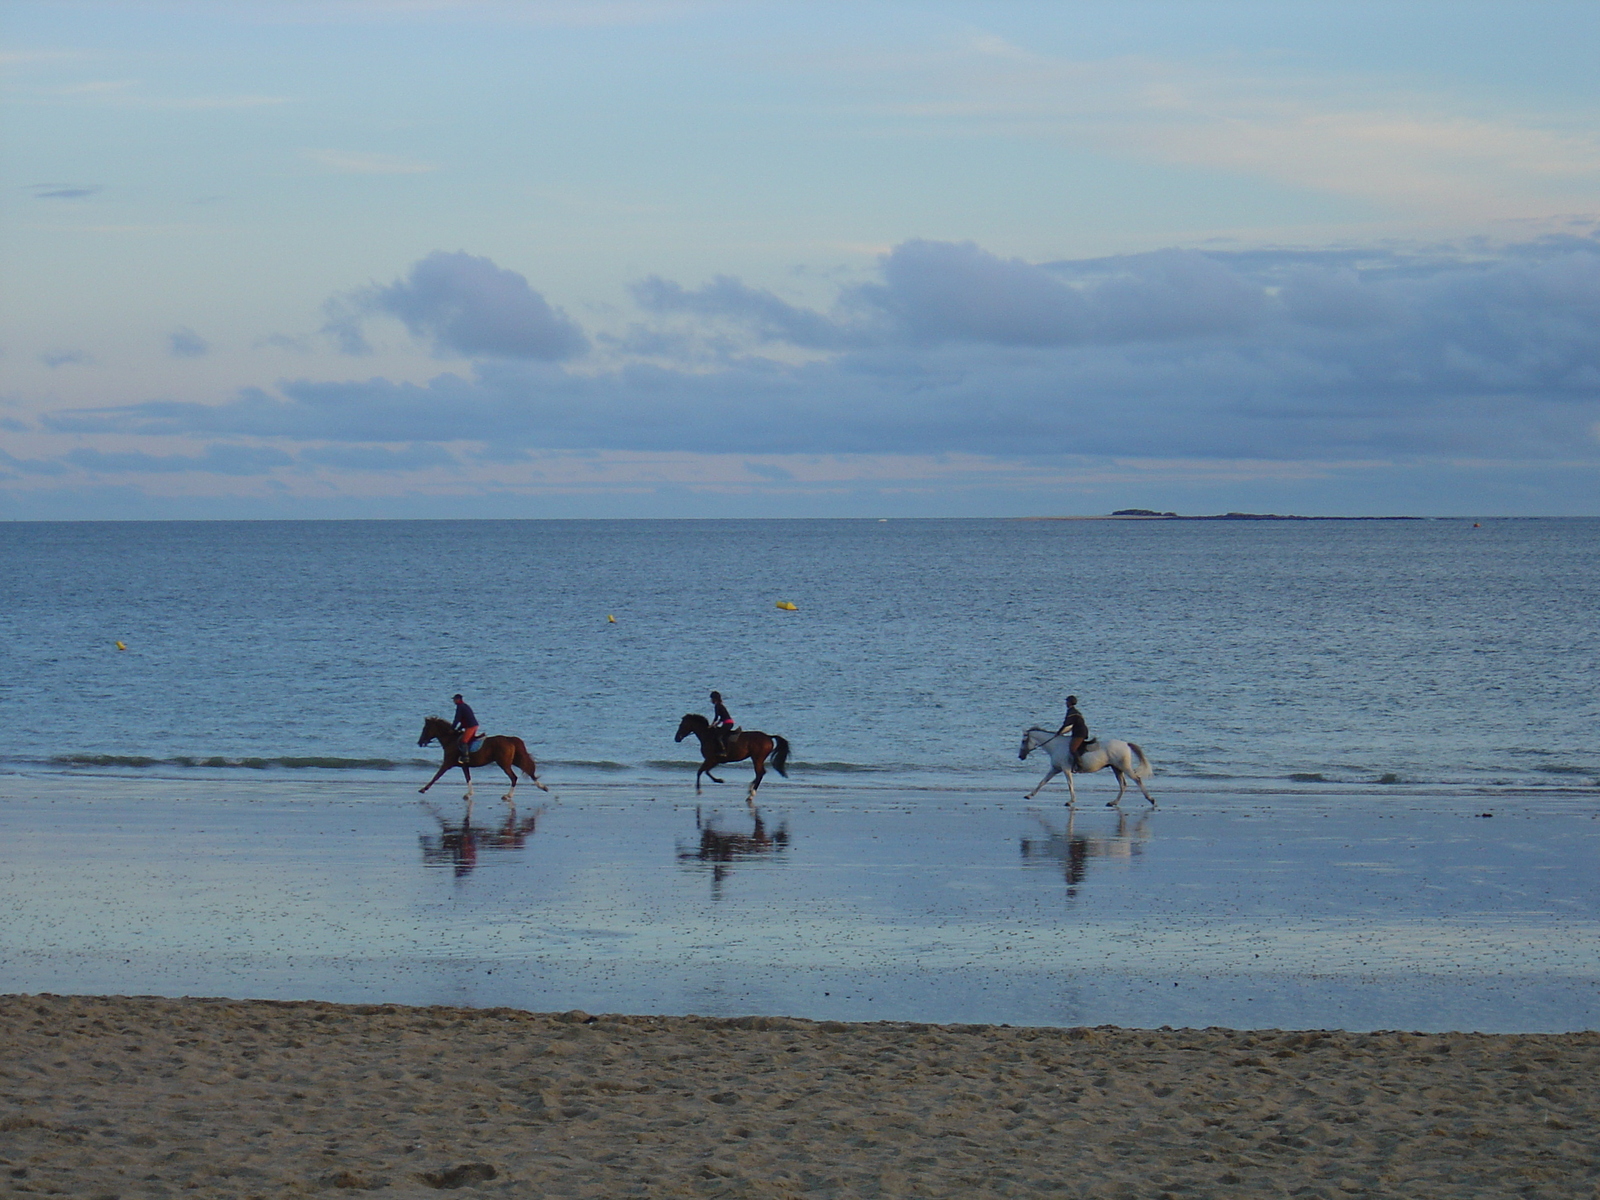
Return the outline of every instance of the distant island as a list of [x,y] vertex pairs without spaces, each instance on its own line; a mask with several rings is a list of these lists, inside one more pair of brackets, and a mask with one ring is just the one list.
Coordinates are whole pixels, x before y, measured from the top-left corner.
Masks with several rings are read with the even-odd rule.
[[1123,509],[1112,512],[1111,517],[1129,517],[1151,519],[1199,521],[1303,521],[1420,520],[1424,518],[1409,516],[1371,516],[1353,517],[1331,516],[1311,516],[1231,512],[1213,515],[1181,515],[1174,512],[1162,512],[1146,509]]
[[1415,516],[1313,516],[1232,512],[1210,515],[1184,515],[1173,512],[1134,508],[1118,510],[1110,514],[1097,516],[1043,516],[1015,518],[1021,520],[1040,520],[1065,521],[1125,519],[1179,521],[1417,521],[1429,519]]

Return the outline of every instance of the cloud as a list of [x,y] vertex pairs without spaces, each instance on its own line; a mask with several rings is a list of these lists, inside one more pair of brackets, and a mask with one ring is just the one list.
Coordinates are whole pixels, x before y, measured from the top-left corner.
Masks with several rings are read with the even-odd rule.
[[103,185],[85,184],[37,184],[29,188],[37,199],[73,200],[86,198],[104,191]]
[[1086,146],[1118,156],[1270,180],[1277,184],[1424,213],[1433,220],[1446,213],[1461,219],[1549,215],[1552,197],[1565,196],[1587,203],[1600,179],[1600,139],[1582,115],[1515,110],[1492,118],[1469,115],[1480,107],[1476,98],[1418,89],[1414,80],[1300,71],[1288,78],[1264,61],[1253,67],[1183,64],[1146,57],[1086,60],[1037,53],[992,36],[977,36],[939,51],[886,56],[860,53],[835,60],[841,88],[868,114],[971,136],[982,133]]
[[350,470],[385,472],[414,470],[438,466],[457,466],[457,460],[440,446],[424,443],[415,443],[407,447],[396,449],[380,446],[335,446],[302,450],[298,457],[304,463]]
[[135,451],[123,452],[104,452],[89,448],[75,449],[62,457],[71,464],[93,474],[172,473],[200,472],[232,476],[253,476],[266,474],[276,467],[294,462],[288,453],[273,448],[212,444],[199,456],[170,455],[160,456]]
[[96,361],[93,356],[84,351],[72,349],[40,353],[38,357],[40,362],[53,369],[68,365],[93,365]]
[[649,312],[668,314],[683,314],[732,320],[745,326],[762,341],[780,341],[808,348],[839,349],[858,341],[847,327],[817,312],[791,305],[769,290],[750,288],[734,277],[719,275],[712,282],[692,291],[675,282],[652,276],[634,285],[631,290],[637,303]]
[[367,347],[360,323],[363,316],[380,313],[400,318],[414,338],[431,340],[434,352],[441,357],[494,357],[555,362],[585,354],[590,345],[583,331],[562,312],[552,308],[521,274],[497,266],[491,260],[461,252],[435,251],[414,265],[406,279],[359,293],[345,301],[333,300],[324,331],[335,337],[347,352],[362,353]]
[[[1551,237],[1510,247],[1162,253],[1040,264],[999,257],[971,243],[906,242],[883,257],[880,281],[845,288],[831,313],[804,309],[727,277],[699,289],[651,279],[639,291],[650,311],[742,328],[749,342],[841,347],[798,363],[746,351],[713,364],[659,358],[582,372],[501,352],[418,385],[379,377],[356,381],[291,380],[214,405],[167,401],[45,414],[40,422],[54,432],[278,439],[316,443],[428,446],[460,441],[485,443],[504,459],[524,450],[688,451],[750,455],[967,453],[1015,459],[1068,455],[1276,461],[1461,456],[1600,460],[1591,430],[1600,415],[1600,241]],[[522,277],[466,255],[431,255],[384,301],[460,353],[473,343],[495,345],[496,300],[516,311],[532,294]],[[454,304],[464,279],[497,285],[472,289],[475,307]],[[442,283],[423,270],[443,261]]]
[[210,348],[207,342],[192,330],[185,327],[172,332],[168,337],[169,352],[173,357],[196,358],[205,356]]
[[58,461],[33,459],[27,460],[17,458],[0,450],[0,467],[9,468],[8,474],[15,475],[20,474],[25,475],[56,476],[65,473],[66,467]]

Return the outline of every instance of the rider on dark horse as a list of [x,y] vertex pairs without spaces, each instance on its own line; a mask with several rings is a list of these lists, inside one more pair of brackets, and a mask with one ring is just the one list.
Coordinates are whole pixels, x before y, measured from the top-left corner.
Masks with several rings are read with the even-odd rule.
[[480,730],[479,722],[472,709],[464,700],[460,693],[454,695],[455,713],[452,728],[458,731],[459,735],[457,750],[458,759],[463,763],[467,763],[472,741],[479,736]]
[[1057,736],[1070,733],[1069,752],[1074,762],[1083,746],[1090,740],[1086,720],[1077,707],[1077,696],[1069,695],[1066,699],[1066,712],[1062,725],[1057,731]]
[[735,722],[723,702],[720,692],[713,690],[710,694],[713,710],[711,726],[719,739],[719,756],[725,757],[728,753],[730,737],[736,728]]

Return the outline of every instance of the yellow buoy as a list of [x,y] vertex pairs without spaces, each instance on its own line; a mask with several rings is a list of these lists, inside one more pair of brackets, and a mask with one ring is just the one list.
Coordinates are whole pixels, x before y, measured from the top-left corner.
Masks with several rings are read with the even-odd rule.
[[779,610],[791,611],[798,611],[798,606],[788,601],[777,601],[776,606]]
[[608,614],[607,619],[608,623],[616,623],[616,618],[612,615]]
[[121,640],[115,642],[116,648],[120,651],[124,651],[128,648]]

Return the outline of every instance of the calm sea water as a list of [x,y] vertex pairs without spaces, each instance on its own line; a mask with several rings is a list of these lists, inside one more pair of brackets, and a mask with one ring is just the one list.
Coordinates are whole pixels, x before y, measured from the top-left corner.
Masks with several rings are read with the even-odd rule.
[[0,527],[0,696],[5,712],[0,771],[145,773],[421,771],[420,722],[464,691],[490,732],[523,735],[551,782],[681,780],[694,755],[671,739],[679,717],[719,687],[741,724],[785,735],[795,747],[795,784],[1031,786],[1043,769],[1016,759],[1025,726],[1059,721],[1064,694],[1076,692],[1095,732],[1140,742],[1157,765],[1156,787],[1422,789],[1595,788],[1600,776],[1600,520],[1380,522],[836,521],[7,523]]
[[0,527],[0,694],[7,712],[0,762],[14,770],[365,770],[413,766],[422,716],[450,713],[450,694],[465,692],[490,732],[521,734],[552,778],[608,773],[619,781],[683,767],[691,751],[671,741],[678,718],[719,687],[742,725],[786,735],[795,747],[795,780],[878,773],[895,783],[1028,782],[1038,771],[1015,758],[1026,725],[1058,722],[1063,694],[1076,692],[1095,732],[1141,742],[1167,781],[1408,787],[1594,786],[1600,779],[1600,521],[1222,523],[807,520],[803,522],[379,522],[9,523]]

